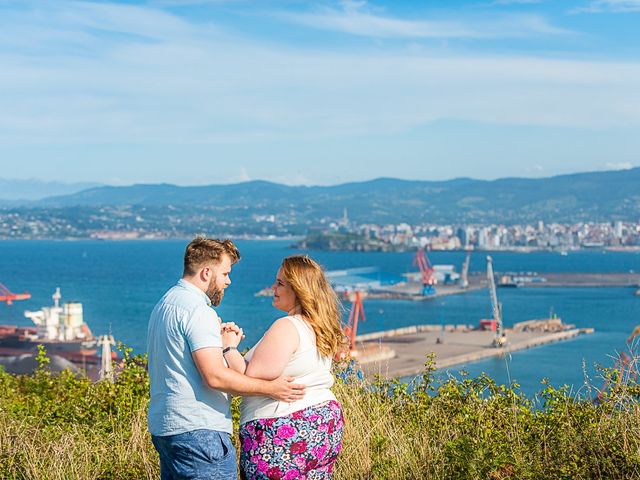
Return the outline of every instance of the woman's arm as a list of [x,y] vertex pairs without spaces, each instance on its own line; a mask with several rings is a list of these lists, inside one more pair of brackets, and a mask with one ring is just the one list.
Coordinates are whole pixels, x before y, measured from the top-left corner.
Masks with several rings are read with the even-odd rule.
[[289,318],[283,317],[274,322],[256,347],[246,369],[245,374],[251,377],[267,380],[273,380],[281,375],[292,355],[297,351],[300,341],[298,332],[296,328]]
[[245,375],[247,364],[244,358],[237,349],[232,349],[223,354],[223,356],[229,368]]
[[[244,337],[242,329],[232,323],[230,324],[222,324],[222,333],[221,333],[223,345],[223,356],[229,368],[237,372],[244,374],[246,369],[246,363],[243,356],[237,351],[237,346]],[[227,347],[231,347],[231,349],[226,350]]]

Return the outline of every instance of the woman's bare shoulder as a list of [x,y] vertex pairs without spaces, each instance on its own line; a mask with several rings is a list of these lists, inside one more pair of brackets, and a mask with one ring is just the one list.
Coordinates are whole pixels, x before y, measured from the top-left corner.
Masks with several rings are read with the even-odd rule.
[[292,353],[296,351],[299,345],[300,339],[297,329],[290,318],[285,316],[280,318],[273,322],[261,340],[256,346],[256,351],[261,355],[267,352],[277,352],[282,353],[288,350]]
[[297,329],[293,322],[292,317],[288,316],[284,316],[274,321],[271,325],[267,331],[265,335],[269,334],[292,335],[298,336]]

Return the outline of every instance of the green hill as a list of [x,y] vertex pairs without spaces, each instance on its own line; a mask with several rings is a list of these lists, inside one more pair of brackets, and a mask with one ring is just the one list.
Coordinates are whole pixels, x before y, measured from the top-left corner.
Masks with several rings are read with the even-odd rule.
[[340,218],[347,207],[349,218],[358,222],[503,223],[520,223],[538,220],[563,222],[629,220],[636,221],[640,216],[640,167],[630,170],[583,173],[535,179],[509,178],[487,181],[464,178],[445,181],[416,181],[385,178],[333,186],[289,186],[263,181],[257,181],[228,185],[190,186],[184,187],[167,184],[91,188],[75,194],[48,198],[38,202],[33,206],[52,208],[118,206],[171,207],[178,212],[214,210],[220,218],[240,219],[253,214],[277,214],[288,215],[296,221],[313,222],[317,218]]

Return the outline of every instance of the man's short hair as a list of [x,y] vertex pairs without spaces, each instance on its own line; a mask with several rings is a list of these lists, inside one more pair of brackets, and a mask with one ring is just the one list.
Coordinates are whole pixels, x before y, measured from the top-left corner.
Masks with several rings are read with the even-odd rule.
[[183,276],[192,276],[196,274],[200,268],[210,263],[219,263],[224,255],[228,255],[233,265],[240,260],[240,252],[234,243],[229,239],[222,240],[206,238],[202,236],[198,236],[191,241],[186,248],[184,258],[184,267]]

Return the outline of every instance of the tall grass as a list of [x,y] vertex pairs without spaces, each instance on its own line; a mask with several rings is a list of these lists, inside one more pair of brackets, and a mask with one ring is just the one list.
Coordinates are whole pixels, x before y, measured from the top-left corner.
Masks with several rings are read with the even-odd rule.
[[[611,383],[599,402],[574,397],[564,388],[556,389],[546,384],[535,400],[529,399],[514,386],[499,386],[487,377],[446,379],[434,387],[432,362],[428,362],[423,377],[412,386],[397,382],[361,381],[352,366],[343,366],[335,386],[335,392],[344,409],[346,420],[343,451],[336,465],[335,479],[640,479],[640,389],[634,377],[621,378],[616,371],[605,371]],[[131,479],[159,477],[158,459],[146,430],[146,406],[148,399],[148,382],[143,359],[130,357],[127,352],[124,367],[114,384],[106,382],[94,383],[66,372],[55,376],[48,373],[43,356],[41,369],[32,375],[19,377],[0,372],[0,479]]]

